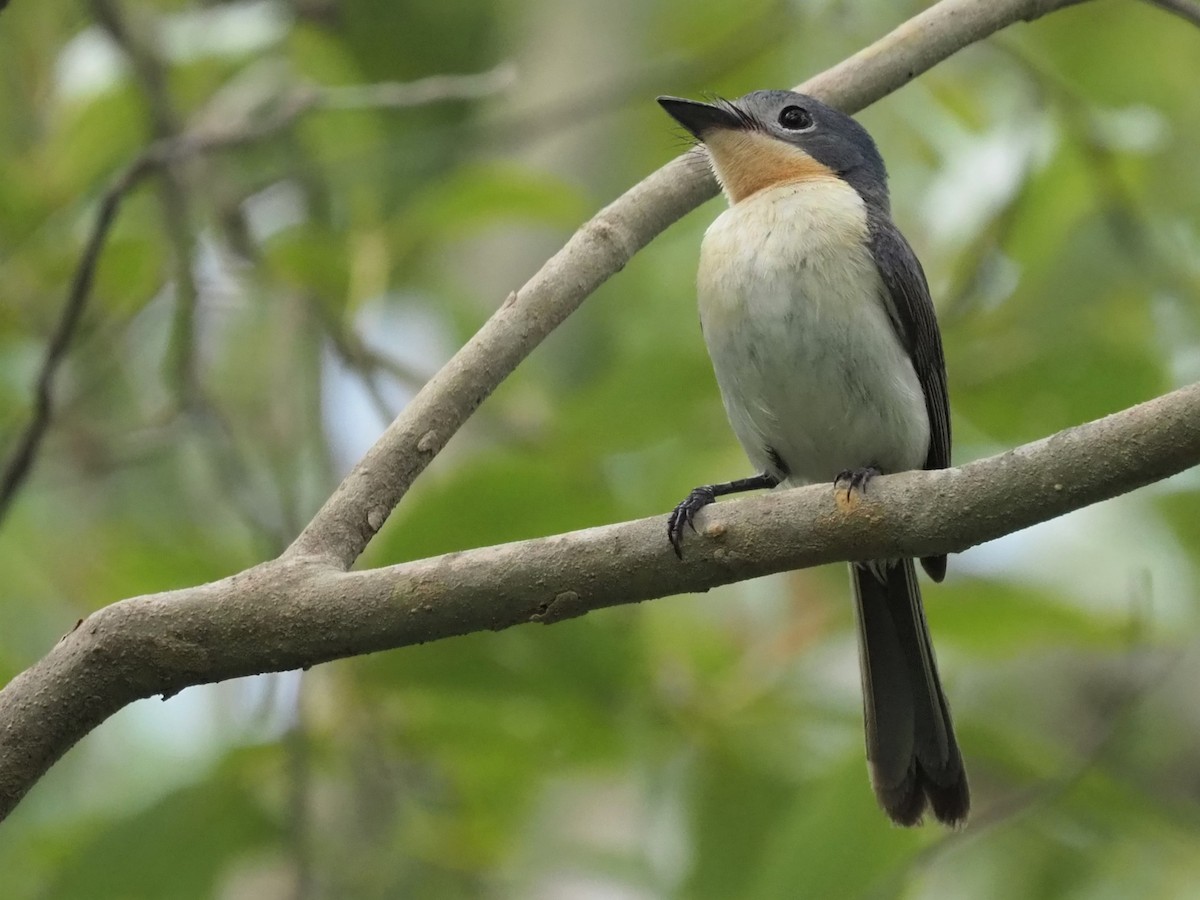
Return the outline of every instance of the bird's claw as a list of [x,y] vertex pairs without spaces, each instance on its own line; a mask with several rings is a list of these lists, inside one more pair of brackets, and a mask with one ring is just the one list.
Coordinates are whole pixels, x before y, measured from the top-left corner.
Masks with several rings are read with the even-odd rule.
[[854,469],[847,469],[838,473],[834,480],[835,489],[844,482],[847,484],[846,491],[846,500],[849,501],[852,491],[857,490],[865,494],[869,481],[874,477],[881,474],[878,468],[870,466]]
[[668,520],[667,528],[668,538],[678,559],[682,559],[682,541],[685,527],[690,527],[695,533],[694,517],[702,509],[716,500],[715,495],[711,487],[703,486],[692,490],[687,497],[675,507]]

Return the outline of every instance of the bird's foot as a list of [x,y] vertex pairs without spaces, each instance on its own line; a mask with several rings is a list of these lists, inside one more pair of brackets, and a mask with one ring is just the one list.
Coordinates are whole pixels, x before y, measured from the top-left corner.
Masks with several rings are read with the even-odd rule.
[[834,482],[835,490],[845,482],[846,490],[845,498],[848,502],[852,492],[856,490],[865,494],[868,483],[872,478],[881,474],[880,470],[873,466],[844,470],[836,476]]
[[675,507],[668,520],[667,531],[669,540],[678,558],[682,559],[682,543],[685,527],[690,527],[695,533],[694,518],[697,512],[716,501],[716,494],[712,486],[701,486],[692,490],[687,497]]

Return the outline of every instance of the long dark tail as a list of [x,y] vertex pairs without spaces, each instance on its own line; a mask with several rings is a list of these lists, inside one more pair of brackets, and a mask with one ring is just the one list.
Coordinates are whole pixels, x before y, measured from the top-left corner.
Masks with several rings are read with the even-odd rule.
[[933,649],[923,611],[913,559],[850,565],[857,606],[867,754],[873,788],[883,809],[895,823],[909,827],[920,822],[928,802],[939,822],[956,827],[965,823],[970,803],[968,786],[947,703],[940,684]]

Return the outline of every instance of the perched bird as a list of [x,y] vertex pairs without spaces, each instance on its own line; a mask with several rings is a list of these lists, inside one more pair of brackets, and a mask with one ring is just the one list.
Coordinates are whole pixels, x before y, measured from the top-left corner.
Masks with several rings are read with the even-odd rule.
[[[758,475],[694,489],[669,517],[668,536],[677,553],[695,514],[718,496],[753,489],[827,482],[863,491],[872,475],[949,466],[950,432],[946,374],[939,330],[922,265],[890,217],[886,169],[873,139],[856,120],[808,96],[786,91],[755,91],[737,100],[706,103],[660,96],[663,109],[702,143],[729,205],[704,234],[698,274],[698,298],[702,328],[728,418]],[[868,765],[877,800],[893,822],[918,825],[928,805],[939,822],[963,825],[970,807],[967,780],[937,670],[912,558],[850,564],[858,622]],[[920,560],[935,582],[945,577],[945,555]]]

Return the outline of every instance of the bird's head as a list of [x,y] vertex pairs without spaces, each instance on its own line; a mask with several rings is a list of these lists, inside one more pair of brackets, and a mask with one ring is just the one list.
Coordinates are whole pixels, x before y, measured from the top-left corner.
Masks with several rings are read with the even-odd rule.
[[886,210],[888,205],[887,176],[883,161],[869,133],[853,118],[809,96],[789,91],[755,91],[733,101],[719,100],[709,103],[664,96],[657,99],[664,109],[706,147],[714,173],[731,203],[736,203],[766,188],[814,179],[829,178],[844,180],[862,196],[864,201]]

